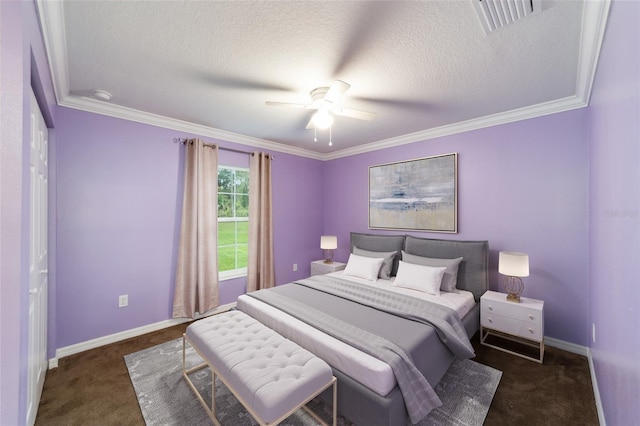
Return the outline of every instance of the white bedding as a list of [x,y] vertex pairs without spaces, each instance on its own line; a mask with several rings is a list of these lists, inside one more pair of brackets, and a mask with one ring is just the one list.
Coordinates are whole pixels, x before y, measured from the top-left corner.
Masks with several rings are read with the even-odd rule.
[[[239,309],[318,356],[335,368],[344,372],[348,372],[350,376],[368,388],[382,396],[387,395],[396,385],[395,377],[390,367],[385,363],[339,340],[334,338],[271,306],[246,295],[242,295],[238,299],[237,305]],[[472,292],[461,290],[454,292],[442,292],[440,296],[433,296],[418,291],[392,286],[392,280],[378,279],[376,283],[346,275],[341,271],[329,275],[376,286],[438,303],[453,309],[461,319],[475,304]]]
[[465,290],[457,290],[454,292],[447,292],[441,291],[439,297],[419,291],[401,287],[397,287],[392,285],[394,277],[389,280],[379,279],[375,282],[344,274],[344,270],[326,275],[346,279],[360,283],[387,289],[387,290],[408,295],[442,305],[448,307],[453,310],[458,314],[458,318],[461,319],[474,307],[475,303],[473,293]]

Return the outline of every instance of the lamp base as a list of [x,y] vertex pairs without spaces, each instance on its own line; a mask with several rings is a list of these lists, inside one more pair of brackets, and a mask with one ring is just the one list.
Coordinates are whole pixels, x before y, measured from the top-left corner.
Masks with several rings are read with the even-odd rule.
[[332,258],[333,260],[333,250],[329,249],[324,249],[324,262],[325,264],[329,264],[333,263]]
[[515,294],[508,294],[506,298],[506,300],[512,302],[519,303],[521,302],[520,297],[519,295]]
[[506,300],[512,302],[516,303],[520,303],[520,296],[524,289],[524,285],[522,281],[519,277],[506,276],[504,282],[504,289],[507,294]]

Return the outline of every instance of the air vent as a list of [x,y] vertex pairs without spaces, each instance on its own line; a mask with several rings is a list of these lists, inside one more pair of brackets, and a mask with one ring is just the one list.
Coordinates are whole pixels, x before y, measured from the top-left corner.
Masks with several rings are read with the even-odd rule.
[[540,7],[539,0],[472,0],[481,24],[486,34],[504,26],[510,24],[538,11]]

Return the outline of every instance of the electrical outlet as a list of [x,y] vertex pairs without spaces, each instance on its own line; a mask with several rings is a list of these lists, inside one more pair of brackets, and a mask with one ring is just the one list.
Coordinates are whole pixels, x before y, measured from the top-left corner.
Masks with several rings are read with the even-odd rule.
[[594,344],[596,341],[596,327],[595,323],[592,323],[592,340]]
[[294,263],[293,266],[293,270],[294,272],[298,270],[298,266],[297,263]]
[[119,308],[125,307],[128,306],[128,295],[120,295],[119,298]]

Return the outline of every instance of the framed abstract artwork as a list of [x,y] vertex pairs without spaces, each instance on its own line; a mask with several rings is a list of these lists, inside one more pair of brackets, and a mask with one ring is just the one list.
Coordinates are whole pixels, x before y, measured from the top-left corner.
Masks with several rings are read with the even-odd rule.
[[396,229],[452,233],[457,233],[457,153],[441,155],[369,167],[369,229]]

